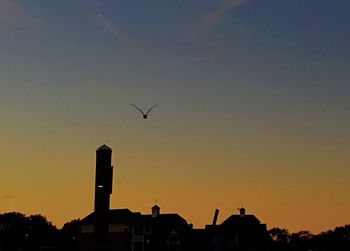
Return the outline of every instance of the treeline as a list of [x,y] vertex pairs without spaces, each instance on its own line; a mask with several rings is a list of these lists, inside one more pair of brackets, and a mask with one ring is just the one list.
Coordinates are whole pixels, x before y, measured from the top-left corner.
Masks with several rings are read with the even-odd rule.
[[80,231],[79,224],[79,220],[74,220],[65,224],[62,229],[58,229],[42,215],[33,215],[27,216],[17,212],[11,212],[9,213],[0,214],[0,251],[32,251],[45,250],[45,247],[58,247],[62,250],[78,250],[78,240]]
[[[75,220],[68,222],[60,229],[58,229],[42,215],[33,215],[29,216],[16,212],[0,214],[0,251],[6,251],[19,250],[24,251],[45,250],[45,247],[56,247],[60,250],[71,251],[79,250],[79,241],[80,233],[79,220]],[[289,233],[288,229],[273,228],[268,231],[269,235],[268,246],[267,250],[272,251],[350,251],[350,225],[346,225],[315,235],[307,231],[302,231],[295,233]]]
[[301,231],[294,233],[289,233],[288,229],[273,228],[269,230],[270,241],[269,250],[274,251],[350,251],[350,225],[344,225],[346,226],[337,227],[333,230],[326,231],[316,235],[313,234],[308,231]]

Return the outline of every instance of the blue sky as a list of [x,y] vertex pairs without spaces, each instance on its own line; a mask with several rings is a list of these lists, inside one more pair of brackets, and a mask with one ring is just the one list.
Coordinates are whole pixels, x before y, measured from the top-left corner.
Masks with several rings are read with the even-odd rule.
[[[27,183],[26,176],[18,178],[15,170],[20,166],[40,183],[49,178],[57,164],[36,175],[35,163],[43,151],[49,153],[47,161],[63,165],[62,179],[68,179],[74,160],[73,152],[93,162],[90,150],[106,142],[116,151],[122,163],[137,170],[141,178],[143,160],[155,166],[154,171],[164,181],[154,180],[151,184],[160,187],[167,179],[161,174],[171,173],[177,182],[189,182],[188,187],[195,187],[198,176],[203,187],[208,188],[210,177],[222,178],[225,195],[228,190],[236,191],[238,184],[249,190],[253,182],[257,190],[281,189],[288,184],[299,184],[299,188],[290,192],[290,205],[308,186],[314,193],[325,188],[326,177],[332,177],[335,196],[323,201],[314,201],[321,207],[331,204],[344,210],[350,210],[350,204],[343,205],[339,203],[341,196],[348,196],[345,181],[348,176],[350,127],[349,107],[350,15],[350,3],[345,0],[232,0],[151,1],[42,0],[0,0],[0,112],[3,166],[11,165],[3,178],[14,182],[0,180],[5,196],[15,195]],[[215,201],[228,210],[241,205],[242,200],[248,200],[247,204],[271,224],[283,224],[283,215],[274,217],[258,198],[246,199],[238,196],[231,204],[212,198],[213,205],[199,200],[196,205],[215,207]],[[59,217],[51,208],[43,209],[45,213],[59,223],[88,212],[83,210],[89,203],[82,200],[75,211],[69,211]],[[146,107],[159,102],[147,124],[139,123],[138,118],[130,103]],[[115,207],[134,205],[136,210],[143,210],[146,201],[133,205],[133,200],[121,197],[113,202]],[[342,223],[343,219],[337,218],[321,224],[305,221],[306,226],[316,230]],[[13,197],[13,204],[3,209],[35,211],[35,207],[23,206],[19,197]],[[21,146],[23,158],[12,164],[9,151],[14,146]],[[77,164],[75,177],[84,172],[81,185],[93,174],[84,171],[89,162]],[[194,213],[186,216],[193,217],[196,224],[205,224],[206,214],[197,217]],[[303,224],[292,218],[286,227],[301,228]],[[33,188],[25,191],[40,201],[40,193]],[[274,206],[285,200],[274,194],[270,197]],[[308,204],[316,195],[309,191],[302,202]],[[179,168],[189,173],[185,178],[170,170]],[[165,189],[157,196],[164,201],[170,191]],[[236,185],[228,180],[236,180],[237,173],[243,176]],[[182,210],[169,202],[169,210]],[[320,210],[319,219],[324,218],[326,211]],[[136,191],[130,198],[139,201]],[[51,194],[59,197],[59,189]],[[123,184],[119,184],[120,192],[122,197]],[[157,192],[145,189],[151,194]],[[217,164],[215,171],[210,168]],[[71,149],[81,148],[78,152]]]

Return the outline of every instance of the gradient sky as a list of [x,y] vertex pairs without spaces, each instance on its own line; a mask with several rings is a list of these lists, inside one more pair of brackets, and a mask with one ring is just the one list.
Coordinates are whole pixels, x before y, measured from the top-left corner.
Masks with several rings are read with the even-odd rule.
[[[41,213],[59,227],[67,221],[85,216],[93,210],[93,197],[96,148],[105,143],[113,149],[114,181],[111,208],[123,208],[148,213],[156,200],[163,212],[177,212],[198,228],[211,223],[215,208],[220,208],[219,223],[225,219],[242,205],[269,227],[287,227],[290,231],[309,230],[315,233],[350,223],[350,60],[350,0],[154,0],[150,1],[110,0],[0,0],[0,212],[17,211],[27,214]],[[146,121],[130,104],[134,103],[145,108],[159,102]]]

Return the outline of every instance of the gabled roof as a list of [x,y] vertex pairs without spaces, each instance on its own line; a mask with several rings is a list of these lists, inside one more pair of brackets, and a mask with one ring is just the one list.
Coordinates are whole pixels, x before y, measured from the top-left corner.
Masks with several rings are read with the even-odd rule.
[[[128,209],[113,209],[108,211],[108,221],[110,224],[117,223],[134,223],[138,221],[141,221],[142,219],[141,213],[137,212],[132,212]],[[81,224],[93,224],[94,222],[94,212],[93,212],[81,220]]]
[[147,226],[151,227],[152,231],[151,229],[153,235],[169,235],[172,231],[176,231],[177,233],[181,233],[184,231],[190,230],[190,228],[186,220],[179,215],[177,214],[160,214],[155,217],[152,217],[152,215],[143,215],[144,223]]
[[232,215],[220,224],[222,225],[220,226],[227,226],[244,225],[259,225],[260,223],[260,221],[253,215],[245,215],[242,217],[239,215]]
[[[176,228],[181,228],[183,229],[190,228],[186,220],[176,213],[172,214],[160,214],[153,218],[152,215],[143,215],[138,212],[133,212],[128,209],[113,209],[108,211],[108,220],[109,224],[131,224],[140,223],[148,225],[154,227],[155,229],[159,229],[159,231],[166,232],[170,231]],[[93,212],[81,220],[81,225],[89,225],[94,224],[94,212]]]
[[173,214],[160,214],[155,217],[152,217],[152,215],[143,215],[144,220],[151,223],[163,225],[188,225],[187,221],[179,215],[175,213]]
[[98,148],[97,151],[112,151],[112,149],[106,145],[104,144]]

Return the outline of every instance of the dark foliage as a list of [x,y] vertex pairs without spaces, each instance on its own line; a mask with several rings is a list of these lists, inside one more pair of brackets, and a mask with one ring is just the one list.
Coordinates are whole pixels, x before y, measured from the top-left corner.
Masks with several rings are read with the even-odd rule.
[[23,214],[15,212],[0,214],[0,244],[1,250],[39,250],[40,247],[45,246],[52,246],[56,244],[57,237],[58,231],[55,226],[48,222],[46,218],[40,215],[32,215],[27,217]]
[[79,246],[79,240],[81,231],[80,230],[80,221],[81,220],[77,219],[66,223],[64,225],[60,231],[59,241],[59,245],[62,249],[67,251],[74,250],[78,250]]
[[341,227],[337,227],[333,230],[321,233],[317,235],[313,235],[308,231],[300,231],[296,233],[289,234],[288,230],[284,229],[277,228],[273,228],[269,230],[270,238],[270,250],[277,251],[341,251],[350,250],[350,225],[346,225]]

